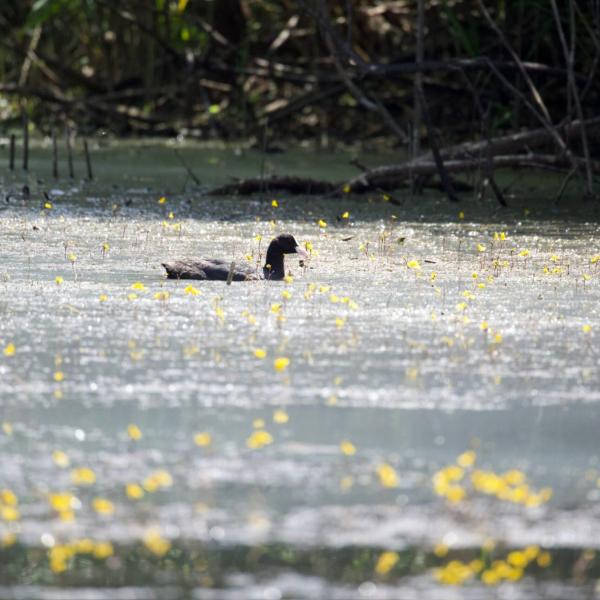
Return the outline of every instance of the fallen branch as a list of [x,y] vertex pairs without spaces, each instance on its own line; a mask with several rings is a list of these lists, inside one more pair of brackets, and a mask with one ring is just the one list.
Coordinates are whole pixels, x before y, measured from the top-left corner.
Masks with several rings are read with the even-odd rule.
[[[442,156],[446,159],[458,159],[469,158],[484,153],[488,153],[493,156],[517,152],[538,147],[553,141],[553,137],[546,127],[537,129],[529,130],[520,133],[507,135],[476,142],[468,142],[449,147],[441,150]],[[568,124],[557,127],[567,139],[580,135],[582,125],[580,121],[576,120]],[[584,121],[585,128],[589,131],[600,127],[600,116]],[[427,153],[418,158],[416,162],[422,161],[427,162],[431,161],[433,157],[431,153]]]
[[[409,185],[411,175],[432,176],[439,174],[438,167],[434,161],[427,162],[420,160],[393,165],[388,165],[367,170],[346,182],[332,182],[307,178],[284,176],[274,176],[265,179],[260,177],[244,179],[207,191],[207,195],[228,195],[232,194],[247,195],[264,192],[284,191],[294,194],[305,194],[309,195],[326,194],[336,197],[348,192],[359,193],[378,191],[388,191]],[[582,158],[528,153],[519,155],[487,156],[476,158],[450,160],[444,161],[444,168],[449,173],[462,173],[491,168],[537,168],[563,171],[570,168],[574,159],[581,165],[585,162]],[[591,161],[592,172],[600,175],[600,161]],[[455,189],[462,191],[471,188],[458,182],[453,182]],[[432,184],[431,187],[443,189],[443,186]]]
[[293,194],[325,194],[334,192],[339,186],[335,183],[306,178],[285,176],[273,176],[266,178],[260,177],[244,179],[228,184],[222,186],[209,191],[209,195],[226,195],[233,194],[248,195],[261,192],[286,191]]
[[[486,156],[471,158],[448,160],[443,163],[447,173],[467,172],[480,169],[495,168],[526,168],[559,169],[571,168],[574,160],[580,166],[585,165],[585,160],[574,156],[569,157],[528,153],[529,154],[494,156]],[[401,181],[407,180],[412,174],[421,175],[431,175],[437,173],[437,164],[433,161],[416,160],[396,165],[381,166],[362,173],[344,184],[351,192],[365,192],[375,188],[392,189]],[[600,161],[591,161],[591,168],[594,173],[600,173]]]

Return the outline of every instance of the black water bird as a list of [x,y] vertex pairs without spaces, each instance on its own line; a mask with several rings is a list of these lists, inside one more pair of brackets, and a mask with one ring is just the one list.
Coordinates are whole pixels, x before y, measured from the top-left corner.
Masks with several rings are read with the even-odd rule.
[[231,261],[220,259],[196,258],[180,260],[161,264],[166,270],[168,278],[174,279],[220,280],[225,281],[242,281],[262,279],[273,280],[281,280],[285,277],[284,254],[291,254],[296,253],[303,257],[308,259],[308,252],[298,244],[293,236],[289,234],[281,234],[273,239],[268,247],[264,266],[262,270],[262,276],[257,273],[255,269],[249,266],[238,267]]

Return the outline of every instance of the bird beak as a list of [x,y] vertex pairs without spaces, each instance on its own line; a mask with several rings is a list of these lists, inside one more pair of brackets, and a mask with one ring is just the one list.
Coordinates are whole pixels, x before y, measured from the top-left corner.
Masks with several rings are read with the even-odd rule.
[[300,246],[296,246],[295,248],[295,252],[305,259],[307,259],[310,257],[308,252],[303,248]]

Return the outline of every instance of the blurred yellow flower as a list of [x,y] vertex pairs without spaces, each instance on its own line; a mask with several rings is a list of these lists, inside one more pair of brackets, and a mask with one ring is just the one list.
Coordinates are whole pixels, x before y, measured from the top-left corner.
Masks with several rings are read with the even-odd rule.
[[201,432],[194,435],[194,440],[195,444],[201,447],[207,447],[211,445],[212,441],[212,435],[207,432]]
[[340,443],[340,447],[341,451],[344,455],[351,456],[355,454],[356,452],[356,448],[352,442],[345,440]]
[[377,561],[375,568],[376,573],[380,575],[384,575],[388,573],[395,566],[399,559],[399,555],[395,552],[391,551],[386,551],[381,553]]
[[398,486],[398,476],[395,470],[392,466],[387,463],[382,463],[376,469],[380,482],[383,487],[390,488],[394,488]]
[[274,360],[274,366],[275,370],[280,372],[286,370],[288,367],[290,363],[290,359],[286,357],[279,357]]
[[143,435],[140,429],[137,425],[133,424],[129,424],[127,427],[127,433],[131,440],[137,441],[141,439]]

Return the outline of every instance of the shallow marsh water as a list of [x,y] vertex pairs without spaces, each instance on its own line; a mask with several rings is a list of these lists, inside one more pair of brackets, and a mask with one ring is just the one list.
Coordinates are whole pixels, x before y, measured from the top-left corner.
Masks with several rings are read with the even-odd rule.
[[[435,193],[394,205],[380,197],[336,200],[276,194],[258,198],[207,198],[191,187],[170,149],[128,145],[96,153],[98,183],[48,182],[46,151],[34,152],[34,170],[46,183],[30,178],[31,199],[12,198],[0,211],[0,421],[0,541],[0,598],[564,598],[595,598],[600,534],[599,367],[600,231],[595,207],[582,205],[583,219],[549,207],[541,195],[520,194],[506,211],[468,199],[457,208]],[[304,269],[292,255],[286,259],[294,279],[280,284],[165,281],[161,260],[196,255],[227,257],[259,264],[271,236],[285,231],[312,245],[312,258]],[[225,181],[228,173],[255,174],[262,158],[215,149],[188,150],[188,160],[206,185]],[[298,153],[269,159],[268,170],[281,172],[295,165],[301,173],[338,178],[353,174],[344,157]],[[18,191],[20,179],[6,178],[3,189]],[[275,358],[288,357],[290,366],[278,372]],[[51,207],[44,208],[43,190],[49,190]]]

